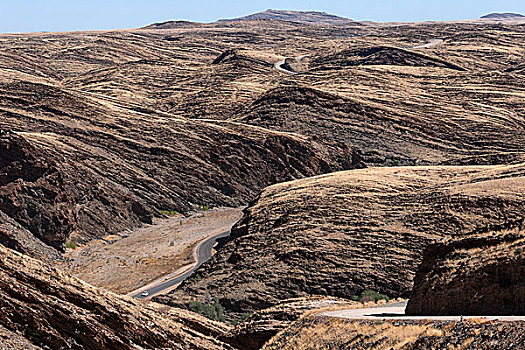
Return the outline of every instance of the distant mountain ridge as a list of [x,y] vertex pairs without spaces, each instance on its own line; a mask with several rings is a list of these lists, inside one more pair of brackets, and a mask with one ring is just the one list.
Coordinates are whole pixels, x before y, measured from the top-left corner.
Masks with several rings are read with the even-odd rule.
[[143,27],[143,29],[166,29],[185,28],[189,28],[200,25],[198,24],[200,23],[190,22],[192,21],[178,20],[173,20],[175,21],[170,21],[155,23]]
[[517,13],[491,13],[481,17],[481,19],[520,19],[525,18],[525,16],[521,14]]
[[[368,22],[355,21],[351,19],[319,11],[302,11],[282,10],[268,9],[268,10],[240,17],[228,19],[220,19],[213,23],[199,23],[183,20],[177,20],[151,24],[142,28],[144,29],[166,29],[189,28],[205,25],[222,24],[259,20],[276,20],[306,25],[324,25],[328,26],[335,25],[346,25],[350,24],[357,25],[365,25],[374,23]],[[521,20],[525,19],[525,15],[518,13],[491,13],[480,17],[480,19],[493,20]]]
[[309,11],[292,11],[268,9],[268,10],[242,17],[230,19],[222,19],[217,22],[233,22],[255,20],[279,20],[314,25],[335,25],[355,23],[353,20],[346,18],[326,13],[327,12]]

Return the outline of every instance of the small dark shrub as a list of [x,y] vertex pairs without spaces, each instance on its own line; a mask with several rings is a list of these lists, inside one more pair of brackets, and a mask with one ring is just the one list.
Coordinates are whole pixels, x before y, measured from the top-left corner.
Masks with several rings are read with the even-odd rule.
[[207,304],[195,301],[191,301],[188,305],[188,309],[206,317],[216,321],[225,322],[224,310],[217,297],[214,297],[212,304]]
[[387,295],[381,294],[370,290],[366,290],[361,293],[360,297],[360,301],[362,302],[371,301],[378,302],[376,301],[382,300],[389,301],[390,299]]

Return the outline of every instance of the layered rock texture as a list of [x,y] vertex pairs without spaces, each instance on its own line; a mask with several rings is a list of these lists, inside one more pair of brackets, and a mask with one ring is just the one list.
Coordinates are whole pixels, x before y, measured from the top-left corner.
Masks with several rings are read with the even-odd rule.
[[[518,24],[442,23],[419,25],[375,25],[357,23],[322,13],[270,11],[258,17],[208,24],[174,22],[132,30],[66,33],[13,34],[0,37],[0,211],[37,239],[31,243],[16,242],[22,234],[4,234],[11,246],[29,253],[51,248],[59,252],[67,241],[84,242],[151,223],[160,210],[188,213],[202,206],[241,206],[252,200],[265,187],[272,184],[331,172],[375,165],[505,164],[523,161],[525,94],[522,71],[524,27]],[[275,69],[275,64],[283,60],[301,74],[289,74]],[[439,38],[439,45],[426,45]]]
[[250,315],[248,319],[221,335],[220,339],[240,350],[256,350],[262,348],[264,344],[279,332],[285,329],[307,313],[310,312],[319,312],[320,309],[341,308],[351,308],[358,307],[361,303],[336,298],[324,297],[310,297],[285,300],[279,304],[268,309],[260,310],[255,313]]
[[522,220],[500,227],[491,229],[487,232],[470,235],[464,238],[431,245],[425,251],[424,258],[416,276],[414,289],[406,309],[406,314],[417,315],[525,315],[525,228]]
[[141,348],[156,349],[229,349],[227,345],[214,339],[218,334],[228,330],[226,326],[220,325],[187,311],[167,310],[162,311],[161,306],[153,304],[149,305],[97,289],[79,280],[69,277],[39,261],[6,248],[0,245],[0,332],[1,346],[7,346],[11,349],[133,349]]
[[288,298],[316,294],[349,298],[368,289],[377,291],[393,297],[409,297],[413,279],[422,257],[423,249],[430,243],[449,237],[459,237],[491,225],[501,225],[525,217],[525,165],[509,166],[463,167],[419,167],[373,168],[343,172],[290,182],[269,187],[245,210],[244,218],[232,229],[231,240],[176,290],[158,300],[176,305],[192,299],[199,300],[209,295],[218,296],[223,305],[232,311],[243,312],[266,307]]
[[[0,340],[27,348],[229,348],[218,337],[239,345],[251,338],[256,347],[298,313],[285,311],[260,315],[235,330],[154,302],[146,305],[95,289],[40,262],[6,249],[3,245],[46,261],[58,260],[67,243],[85,243],[153,223],[163,212],[188,214],[200,208],[219,206],[237,207],[251,203],[226,244],[186,282],[170,294],[156,300],[183,307],[191,300],[203,302],[216,296],[229,312],[250,312],[278,304],[283,299],[321,295],[347,298],[368,289],[394,296],[409,296],[424,247],[446,238],[459,239],[524,218],[525,104],[524,60],[525,26],[518,21],[483,20],[467,23],[383,24],[357,23],[325,14],[270,11],[249,18],[208,24],[170,22],[139,29],[92,32],[0,35],[0,310]],[[503,265],[511,256],[519,256],[520,240],[485,243],[479,238],[488,255],[478,255],[474,247],[470,253],[493,269],[514,277],[514,265]],[[479,332],[489,341],[513,342],[507,325],[502,333],[466,329],[464,335]],[[476,285],[477,269],[464,269],[468,289]],[[444,255],[445,274],[455,264]]]
[[525,338],[525,322],[475,322],[470,321],[462,322],[447,322],[439,321],[425,322],[405,321],[401,320],[380,322],[363,320],[357,321],[317,317],[307,317],[293,323],[269,341],[262,349],[271,350],[314,349],[312,350],[344,349],[363,350],[367,349],[388,350],[396,349],[405,350],[436,349],[483,350],[499,349],[506,350],[522,349]]
[[4,117],[0,122],[2,133],[0,137],[0,210],[25,228],[45,244],[61,251],[69,238],[81,242],[151,222],[158,210],[174,210],[188,212],[203,205],[210,206],[219,205],[240,206],[268,184],[340,169],[352,168],[361,164],[358,156],[346,145],[334,143],[320,143],[303,136],[276,132],[261,128],[229,123],[214,124],[178,119],[147,123],[139,114],[125,113],[77,97],[58,88],[32,83],[11,83],[0,86]]

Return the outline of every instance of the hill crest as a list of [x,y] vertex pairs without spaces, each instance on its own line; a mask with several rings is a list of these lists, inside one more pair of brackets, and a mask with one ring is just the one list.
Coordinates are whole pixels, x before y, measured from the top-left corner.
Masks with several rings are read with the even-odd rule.
[[517,13],[491,13],[481,17],[479,18],[484,19],[521,19],[525,18],[525,16],[521,14]]
[[269,9],[268,10],[261,12],[241,17],[230,19],[222,19],[217,22],[232,22],[256,20],[279,20],[314,25],[333,25],[353,23],[355,22],[353,20],[324,12],[314,11],[293,11]]

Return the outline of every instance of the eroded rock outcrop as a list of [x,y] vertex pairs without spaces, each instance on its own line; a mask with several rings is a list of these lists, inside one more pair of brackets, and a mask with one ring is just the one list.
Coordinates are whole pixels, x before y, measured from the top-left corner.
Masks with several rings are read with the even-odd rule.
[[317,57],[313,59],[311,65],[314,70],[333,69],[337,67],[368,65],[388,65],[409,66],[432,67],[438,67],[451,69],[455,70],[464,71],[465,69],[453,63],[447,62],[441,59],[416,52],[400,48],[383,46],[377,47],[368,47],[348,49],[331,55]]
[[[432,117],[424,113],[404,114],[400,108],[388,108],[387,104],[381,105],[365,103],[355,98],[348,98],[309,86],[294,84],[284,84],[263,93],[245,110],[238,111],[237,118],[244,123],[271,129],[283,130],[310,136],[320,143],[336,141],[349,144],[360,151],[364,161],[368,166],[439,165],[444,163],[453,165],[504,164],[525,160],[523,149],[525,133],[522,125],[510,123],[503,127],[498,123],[479,118],[461,121],[465,116],[456,118]],[[481,134],[475,130],[485,130]],[[458,128],[459,123],[464,127]]]
[[187,213],[202,206],[239,206],[249,201],[261,189],[270,184],[358,166],[362,164],[357,153],[346,144],[334,142],[317,142],[309,137],[230,122],[216,123],[178,119],[150,122],[141,114],[126,113],[49,85],[23,82],[0,84],[0,128],[4,131],[0,139],[0,210],[48,245],[60,251],[68,239],[80,243],[152,222],[159,209]]
[[[66,240],[74,233],[77,240],[84,240],[119,231],[127,227],[135,227],[143,223],[150,223],[154,214],[152,207],[147,208],[140,199],[104,178],[78,164],[74,164],[74,159],[60,159],[62,155],[48,148],[33,145],[23,136],[9,132],[2,132],[0,139],[0,155],[2,176],[0,180],[0,210],[14,222],[33,234],[36,239],[58,251],[63,250]],[[13,243],[9,246],[16,248],[15,242],[20,235],[11,235]],[[27,250],[20,250],[27,253],[32,253]],[[20,245],[27,244],[20,241]]]
[[352,308],[362,304],[356,302],[352,302],[344,299],[325,297],[310,297],[285,300],[279,304],[270,308],[258,311],[253,314],[246,320],[220,336],[220,339],[240,350],[256,350],[261,348],[265,343],[279,332],[283,330],[308,312],[315,310],[334,308]]
[[422,263],[416,275],[414,288],[406,309],[406,314],[417,315],[525,315],[525,227],[522,220],[497,227],[492,227],[485,232],[471,235],[467,237],[431,245],[426,249]]
[[[179,312],[177,318],[170,316],[169,310],[159,311],[160,306],[146,304],[97,289],[79,280],[68,276],[53,268],[47,266],[41,262],[6,248],[0,245],[0,329],[0,335],[7,338],[7,343],[20,344],[19,349],[37,348],[54,349],[134,349],[138,348],[165,349],[228,349],[228,346],[202,333],[203,329],[209,328],[211,333],[219,327],[215,323],[204,318],[186,311],[187,317]],[[200,332],[192,327],[198,323]]]
[[488,322],[467,321],[463,322],[437,321],[428,322],[424,321],[405,321],[401,320],[380,322],[371,320],[349,320],[325,317],[306,317],[295,322],[268,342],[262,349],[267,350],[289,350],[305,348],[311,348],[313,342],[316,350],[342,349],[363,350],[371,349],[384,350],[400,349],[404,350],[443,349],[453,348],[459,350],[490,350],[494,349],[509,350],[520,349],[525,341],[525,322],[502,322],[498,321]]

